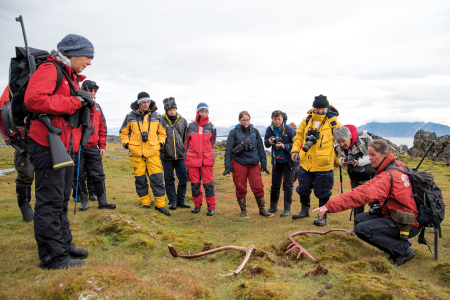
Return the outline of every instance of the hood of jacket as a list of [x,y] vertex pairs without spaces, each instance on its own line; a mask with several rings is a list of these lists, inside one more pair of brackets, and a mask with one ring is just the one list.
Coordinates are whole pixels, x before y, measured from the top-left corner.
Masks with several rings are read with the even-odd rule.
[[396,159],[394,155],[391,153],[389,153],[384,159],[381,163],[379,167],[377,169],[375,176],[379,174],[384,171],[389,164]]
[[[139,104],[137,103],[137,99],[136,101],[132,102],[130,106],[131,110],[140,114],[142,113],[139,110]],[[152,100],[151,99],[149,110],[145,113],[152,113],[157,110],[156,103]]]
[[203,117],[198,113],[196,115],[195,122],[200,125],[204,125],[208,123],[209,121],[209,116]]
[[350,130],[352,136],[351,143],[349,147],[349,149],[351,149],[358,139],[358,129],[353,125],[343,125],[346,127]]

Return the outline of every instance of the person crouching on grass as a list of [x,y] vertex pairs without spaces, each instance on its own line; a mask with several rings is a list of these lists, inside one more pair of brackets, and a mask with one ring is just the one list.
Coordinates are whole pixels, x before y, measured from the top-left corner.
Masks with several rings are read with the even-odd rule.
[[213,124],[209,120],[209,106],[205,103],[200,103],[197,107],[197,113],[194,122],[191,122],[186,130],[185,148],[186,158],[186,165],[191,180],[192,198],[195,206],[191,213],[200,213],[203,200],[200,181],[202,181],[205,189],[206,202],[208,207],[207,213],[208,217],[214,215],[214,211],[216,202],[213,178],[213,167],[215,162],[213,148],[216,141],[216,130]]

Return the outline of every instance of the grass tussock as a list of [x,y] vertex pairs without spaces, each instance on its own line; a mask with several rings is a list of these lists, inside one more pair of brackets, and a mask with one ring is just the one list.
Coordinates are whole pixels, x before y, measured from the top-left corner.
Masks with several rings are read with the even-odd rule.
[[448,286],[450,286],[450,262],[444,262],[446,263],[441,263],[437,264],[433,271],[436,274],[440,281]]
[[128,219],[120,215],[106,215],[99,220],[100,224],[96,230],[97,233],[108,234],[115,233],[121,235],[131,235],[137,233],[143,232],[142,226],[133,220]]
[[236,286],[233,290],[233,295],[235,299],[250,300],[279,300],[290,299],[289,294],[285,293],[289,291],[290,287],[283,284],[270,283],[250,282],[245,282]]

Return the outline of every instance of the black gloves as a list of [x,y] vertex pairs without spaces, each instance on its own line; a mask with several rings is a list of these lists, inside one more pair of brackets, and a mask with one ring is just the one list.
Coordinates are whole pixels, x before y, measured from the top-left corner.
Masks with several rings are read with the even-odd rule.
[[263,171],[267,173],[268,174],[270,174],[267,168],[267,164],[265,163],[266,164],[261,164],[261,171]]
[[130,149],[128,147],[128,143],[124,143],[126,144],[123,144],[123,147],[126,149]]
[[87,106],[90,108],[92,108],[95,104],[94,100],[92,96],[89,92],[82,90],[76,90],[78,97],[82,103],[83,105],[83,101],[86,102]]
[[225,176],[231,173],[232,173],[232,169],[230,168],[226,168],[223,173],[223,176]]

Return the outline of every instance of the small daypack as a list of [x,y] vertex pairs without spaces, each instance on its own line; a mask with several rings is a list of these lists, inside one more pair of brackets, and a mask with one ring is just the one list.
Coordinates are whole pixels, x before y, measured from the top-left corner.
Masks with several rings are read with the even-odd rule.
[[[411,184],[414,192],[413,196],[415,199],[419,213],[419,215],[416,219],[422,228],[419,237],[418,242],[426,245],[431,249],[424,236],[426,227],[433,227],[435,230],[435,257],[437,261],[437,253],[438,233],[440,238],[442,238],[441,228],[440,224],[445,217],[445,206],[440,188],[434,183],[434,176],[430,173],[408,168],[405,164],[402,163],[406,170],[406,171],[394,165],[389,165],[384,171],[396,170],[408,175]],[[392,174],[389,173],[391,177],[391,188],[393,181]]]

